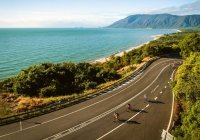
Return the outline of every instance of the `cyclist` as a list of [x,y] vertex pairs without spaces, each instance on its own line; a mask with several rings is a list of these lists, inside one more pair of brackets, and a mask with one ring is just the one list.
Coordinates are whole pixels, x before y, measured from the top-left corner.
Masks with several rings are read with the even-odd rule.
[[143,100],[148,101],[147,95],[145,93],[144,98],[145,99]]
[[115,112],[114,113],[114,117],[116,122],[119,121],[119,113]]
[[128,112],[132,110],[131,104],[129,102],[126,107],[127,107],[126,111]]

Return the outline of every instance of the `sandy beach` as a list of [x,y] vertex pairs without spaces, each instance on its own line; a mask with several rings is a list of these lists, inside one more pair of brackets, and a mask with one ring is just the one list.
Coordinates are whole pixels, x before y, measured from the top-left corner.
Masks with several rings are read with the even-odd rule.
[[[124,55],[124,52],[129,52],[133,50],[141,47],[146,44],[149,44],[151,42],[149,41],[146,42],[141,44],[137,46],[132,47],[124,51],[120,52],[117,53],[110,56],[98,59],[93,62],[94,63],[103,63],[110,60],[112,58],[110,57],[116,56],[120,56],[120,57]],[[161,35],[155,35],[151,37],[154,38],[150,41],[156,40],[163,36],[163,34],[159,34]]]
[[[109,59],[113,56],[120,56],[120,57],[124,55],[124,52],[128,52],[133,50],[134,49],[141,47],[144,45],[149,43],[150,41],[148,41],[144,43],[137,46],[132,47],[124,51],[120,52],[117,53],[110,56],[98,59],[93,62],[96,63],[103,63],[109,60],[111,60]],[[151,36],[153,39],[151,41],[156,40],[163,36],[164,36],[164,34],[161,34],[157,35]],[[177,32],[182,32],[182,31],[177,29]]]

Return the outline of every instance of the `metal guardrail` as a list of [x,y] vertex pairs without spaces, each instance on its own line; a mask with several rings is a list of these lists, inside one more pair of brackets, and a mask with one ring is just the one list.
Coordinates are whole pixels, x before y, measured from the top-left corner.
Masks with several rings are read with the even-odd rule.
[[71,106],[73,105],[84,101],[95,97],[105,93],[114,89],[120,85],[124,84],[125,83],[132,78],[137,75],[144,70],[153,62],[160,58],[155,58],[147,62],[142,66],[138,69],[129,75],[110,85],[96,90],[86,95],[78,95],[78,97],[69,98],[56,103],[51,104],[41,108],[36,109],[26,112],[15,115],[8,117],[4,118],[0,118],[0,126],[16,122],[20,122],[19,121],[28,119],[45,114],[58,110],[62,109],[66,107]]

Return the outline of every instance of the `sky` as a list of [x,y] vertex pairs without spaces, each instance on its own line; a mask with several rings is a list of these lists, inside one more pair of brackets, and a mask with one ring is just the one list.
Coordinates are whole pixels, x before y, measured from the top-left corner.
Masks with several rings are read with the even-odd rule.
[[118,20],[124,18],[129,15],[136,14],[150,14],[167,13],[179,15],[200,14],[200,0],[0,0],[0,28],[13,28],[46,27],[56,27],[60,28],[69,27],[103,27],[109,25]]

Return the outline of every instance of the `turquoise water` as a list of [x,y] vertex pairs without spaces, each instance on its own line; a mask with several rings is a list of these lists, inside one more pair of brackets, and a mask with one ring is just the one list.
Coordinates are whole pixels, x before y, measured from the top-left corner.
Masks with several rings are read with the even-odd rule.
[[145,42],[153,39],[152,36],[156,35],[169,33],[176,32],[176,30],[160,29],[121,29],[99,28],[92,28],[88,29],[84,28],[75,28],[73,29],[0,29],[0,79],[6,78],[13,75],[17,74],[22,69],[26,68],[31,65],[43,62],[57,62],[70,61],[74,62],[91,61],[104,57],[108,56],[117,52],[125,50],[131,47],[136,46]]

